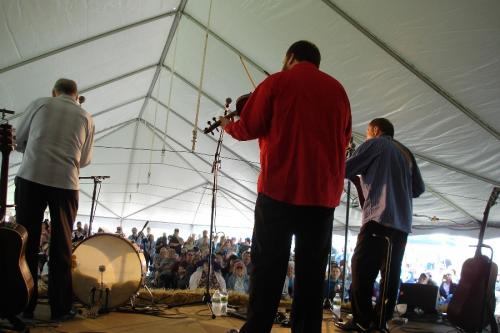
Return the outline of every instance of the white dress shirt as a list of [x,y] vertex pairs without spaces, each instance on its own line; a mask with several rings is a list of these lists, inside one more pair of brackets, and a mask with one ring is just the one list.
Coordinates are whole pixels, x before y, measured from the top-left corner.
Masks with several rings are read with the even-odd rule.
[[65,189],[79,190],[79,169],[89,164],[92,157],[92,150],[95,127],[91,115],[79,106],[70,95],[60,95],[55,97],[40,98],[31,103],[24,113],[16,129],[16,150],[25,154],[16,176],[43,185]]

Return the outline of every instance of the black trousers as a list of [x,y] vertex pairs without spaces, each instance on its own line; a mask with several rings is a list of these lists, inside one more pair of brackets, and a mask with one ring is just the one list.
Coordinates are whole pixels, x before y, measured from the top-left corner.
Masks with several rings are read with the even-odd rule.
[[330,248],[330,242],[333,222],[334,208],[307,206],[299,206],[288,204],[274,200],[259,193],[255,209],[255,222],[251,249],[253,269],[250,279],[249,298],[246,323],[242,327],[240,332],[247,333],[261,333],[270,332],[276,315],[283,287],[289,259],[292,236],[295,235],[295,280],[291,319],[292,332],[297,333],[305,332],[312,333],[320,333],[322,322],[323,289],[327,259]]
[[49,253],[49,299],[52,317],[57,317],[67,314],[72,306],[72,282],[71,267],[72,245],[71,241],[73,225],[77,212],[79,191],[63,189],[42,185],[17,177],[15,181],[16,187],[15,191],[16,221],[27,229],[28,237],[26,252],[26,259],[33,277],[35,289],[32,297],[25,312],[33,312],[37,304],[38,292],[37,286],[38,276],[38,256],[40,243],[41,229],[45,208],[49,206],[51,221],[51,231]]
[[[371,323],[379,324],[381,304],[378,302],[376,309],[373,308],[372,303],[373,285],[380,270],[382,279],[380,285],[380,295],[382,295],[385,278],[388,279],[386,292],[387,302],[384,309],[385,315],[383,319],[384,325],[392,316],[399,287],[401,268],[403,258],[407,240],[407,234],[401,231],[386,227],[374,221],[370,221],[363,225],[358,235],[357,242],[351,262],[352,274],[352,278],[351,291],[353,316],[355,321],[367,328]],[[384,237],[389,237],[392,242],[392,248],[391,261],[388,278],[385,275],[386,268],[387,248],[387,241],[383,238],[374,236],[374,234]]]

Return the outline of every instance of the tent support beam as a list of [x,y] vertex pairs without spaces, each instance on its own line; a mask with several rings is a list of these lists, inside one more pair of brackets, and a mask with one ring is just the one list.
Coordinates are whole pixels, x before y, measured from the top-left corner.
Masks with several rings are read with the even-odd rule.
[[[183,157],[181,153],[175,152],[176,157],[177,156],[197,173],[203,179],[209,183],[209,179],[195,168],[189,161]],[[147,124],[141,123],[169,148],[170,149],[174,151],[176,150],[163,138],[163,137],[158,134],[156,130],[151,129]]]
[[132,145],[133,149],[130,154],[129,163],[128,167],[127,168],[126,181],[127,183],[123,197],[123,202],[120,216],[123,220],[123,215],[125,208],[125,203],[129,188],[129,180],[132,167],[132,163],[135,156],[135,150],[137,142],[138,132],[138,128],[139,122],[135,120],[135,125],[134,132],[133,141]]
[[462,214],[466,217],[477,223],[480,223],[480,221],[476,219],[476,218],[453,202],[436,191],[430,186],[426,183],[425,186],[427,191],[450,207],[454,209]]
[[[234,203],[230,200],[229,199],[230,196],[223,191],[220,191],[221,194],[233,208],[235,210],[246,220],[251,223],[255,221],[250,220]],[[252,209],[249,210],[253,213],[254,210]],[[248,208],[249,207],[243,206],[246,208]]]
[[[480,175],[467,171],[446,163],[438,161],[434,159],[416,152],[414,152],[415,157],[430,163],[455,172],[460,173],[466,176],[488,183],[495,186],[500,186],[500,182],[489,178],[484,177]],[[364,142],[364,135],[360,133],[353,131],[353,136],[357,139],[358,143]]]
[[109,133],[107,133],[102,137],[97,138],[93,141],[95,142],[100,141],[103,137],[113,133],[130,124],[137,121],[137,118],[133,118],[133,119],[128,120],[111,126],[95,132],[95,135],[114,129],[114,130]]
[[[151,97],[151,99],[163,107],[167,110],[168,110],[180,119],[190,126],[194,127],[194,123],[191,122],[180,114],[160,101],[154,97]],[[260,172],[260,168],[255,166],[255,165],[247,161],[241,156],[226,146],[224,146],[224,150],[225,149],[232,154],[243,161],[246,164],[253,170],[257,173]],[[207,135],[209,139],[216,143],[216,140],[209,135]],[[197,128],[200,133],[204,134],[202,130],[203,129]]]
[[255,206],[256,202],[257,201],[253,201],[234,192],[230,190],[223,186],[219,186],[219,190],[220,189],[226,192],[226,194],[230,194],[234,197],[236,197],[240,199],[238,200],[242,205],[244,204],[240,201],[243,200],[244,200],[251,204],[253,205],[251,206]]
[[[188,151],[190,151],[190,149],[175,139],[167,135],[163,131],[159,129],[154,125],[143,119],[138,120],[143,123],[148,127],[149,127],[151,131],[157,131],[159,134],[164,135],[170,140],[184,149]],[[240,183],[236,180],[223,171],[221,169],[220,173],[225,177],[229,179],[247,191],[255,196],[257,195],[256,193]],[[209,162],[202,157],[198,154],[198,153],[194,152],[192,154],[205,164],[211,167],[212,163]]]
[[[172,70],[169,66],[165,65],[161,66],[166,70],[167,70],[186,84],[191,88],[197,91],[199,89],[196,85],[180,74]],[[219,101],[217,99],[210,95],[202,89],[201,92],[202,96],[203,96],[222,109],[224,109],[224,105]]]
[[[109,212],[118,218],[120,217],[120,216],[100,202],[101,201],[96,200],[96,205],[99,205],[107,211]],[[92,195],[89,194],[85,191],[81,189],[79,191],[87,197],[91,199],[92,199]]]
[[[228,197],[237,202],[241,205],[246,208],[253,213],[255,209],[249,206],[248,206],[242,202],[237,198],[230,193],[219,187],[219,189],[223,195]],[[231,204],[235,209],[239,211],[239,209],[231,203]],[[246,220],[247,218],[246,216],[242,214],[245,218]],[[251,222],[253,222],[252,220]]]
[[95,118],[101,115],[105,114],[109,112],[128,105],[141,100],[145,98],[145,96],[140,96],[138,97],[137,97],[119,104],[100,111],[91,115],[93,116],[91,117]]
[[464,105],[459,101],[449,92],[435,82],[426,74],[421,71],[417,67],[402,56],[395,50],[352,17],[330,0],[322,0],[328,7],[334,11],[355,28],[408,70],[438,94],[459,110],[474,122],[498,140],[500,140],[500,133],[484,121],[469,108]]
[[167,55],[176,32],[181,18],[187,3],[187,0],[181,0],[179,6],[175,12],[175,16],[166,41],[158,62],[156,65],[156,69],[145,99],[143,104],[139,113],[139,118],[142,118],[144,112],[148,104],[149,99],[152,95],[155,86],[161,72],[161,67],[164,62]]
[[186,12],[182,14],[191,21],[202,29],[208,31],[209,34],[227,47],[232,51],[238,55],[241,55],[246,61],[252,65],[262,73],[267,76],[269,75],[269,72],[265,70],[265,69],[243,53],[243,52],[239,50],[221,37],[205,25],[196,19]]
[[7,72],[12,70],[46,58],[51,56],[74,48],[109,36],[127,30],[146,24],[162,19],[166,17],[171,16],[177,13],[177,11],[169,11],[153,17],[152,17],[130,24],[97,35],[62,47],[42,54],[25,60],[15,64],[0,69],[0,74]]
[[135,75],[144,72],[153,68],[155,68],[156,64],[145,66],[135,70],[125,73],[113,78],[107,80],[96,84],[85,88],[79,91],[80,94],[83,94],[101,87],[115,82]]
[[189,188],[170,196],[165,198],[145,207],[127,215],[122,218],[122,219],[126,219],[136,214],[153,207],[162,203],[168,201],[177,197],[181,195],[192,191],[200,187],[207,185],[207,181],[203,183],[199,184]]

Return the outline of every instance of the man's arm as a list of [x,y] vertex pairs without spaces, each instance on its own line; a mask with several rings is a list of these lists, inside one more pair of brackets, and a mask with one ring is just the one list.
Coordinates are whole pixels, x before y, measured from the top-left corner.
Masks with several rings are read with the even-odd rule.
[[380,154],[380,150],[375,148],[374,141],[377,139],[373,139],[366,141],[358,147],[353,156],[346,161],[346,178],[351,180],[358,175],[364,173],[368,168],[371,164],[374,159]]
[[413,165],[414,167],[412,171],[412,197],[415,198],[419,197],[425,190],[425,185],[423,180],[418,166],[412,153]]
[[89,124],[89,128],[88,130],[86,139],[82,147],[80,161],[80,168],[82,168],[90,164],[92,158],[93,148],[94,134],[95,130],[95,126],[92,118],[90,118]]
[[38,99],[31,103],[26,109],[17,126],[16,131],[16,150],[24,154],[29,136],[31,124],[33,118],[36,113],[43,105],[40,104]]
[[258,138],[266,134],[269,129],[272,116],[272,86],[274,81],[274,77],[270,77],[260,84],[252,94],[241,112],[239,121],[233,122],[221,121],[225,131],[231,135],[235,139],[242,141],[250,140]]

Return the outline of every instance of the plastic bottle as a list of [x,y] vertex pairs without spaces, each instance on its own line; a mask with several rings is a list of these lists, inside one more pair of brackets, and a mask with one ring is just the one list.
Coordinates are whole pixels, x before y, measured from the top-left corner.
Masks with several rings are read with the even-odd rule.
[[340,319],[341,317],[341,299],[339,293],[336,293],[336,294],[333,300],[333,306],[332,311],[333,309],[333,315],[335,318],[336,319]]
[[228,296],[228,293],[225,291],[220,291],[221,299],[221,315],[227,315]]
[[222,310],[221,295],[219,291],[220,290],[216,290],[213,295],[212,298],[211,303],[212,301],[212,311],[215,316],[221,316],[222,314]]

